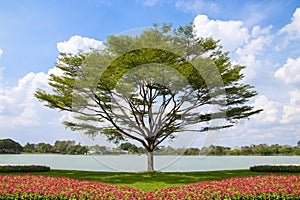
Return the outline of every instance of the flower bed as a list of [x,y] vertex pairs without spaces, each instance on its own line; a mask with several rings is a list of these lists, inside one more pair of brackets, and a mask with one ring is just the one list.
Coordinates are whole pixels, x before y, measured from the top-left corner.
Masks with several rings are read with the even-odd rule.
[[13,164],[10,164],[6,165],[0,165],[0,172],[39,172],[50,171],[50,167],[49,166],[33,165],[23,165]]
[[83,181],[75,179],[65,178],[58,178],[46,176],[20,175],[12,176],[6,175],[0,177],[0,199],[148,199],[209,199],[300,199],[300,176],[290,175],[289,176],[277,175],[259,176],[240,178],[233,178],[216,181],[195,183],[183,186],[173,187],[152,192],[143,192],[140,190],[127,187],[118,186],[106,183]]
[[66,178],[61,178],[46,176],[20,175],[11,176],[7,175],[5,176],[0,176],[0,199],[18,199],[16,198],[25,199],[92,199],[121,199],[125,198],[129,199],[131,196],[138,197],[144,194],[139,190],[127,187],[123,187],[105,183],[97,182],[81,181],[81,180]]
[[240,177],[221,180],[220,181],[204,182],[196,183],[188,185],[178,187],[174,187],[157,191],[154,193],[155,198],[159,198],[182,199],[300,199],[300,176],[289,175],[291,176],[267,175],[269,176],[257,176],[240,178]]

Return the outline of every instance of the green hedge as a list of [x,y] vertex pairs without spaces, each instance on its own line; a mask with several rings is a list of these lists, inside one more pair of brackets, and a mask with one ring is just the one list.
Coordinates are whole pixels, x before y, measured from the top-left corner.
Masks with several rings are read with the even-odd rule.
[[259,165],[257,166],[252,166],[250,167],[250,171],[259,172],[300,172],[300,165]]
[[48,166],[32,165],[0,165],[0,172],[41,172],[50,171],[50,167]]

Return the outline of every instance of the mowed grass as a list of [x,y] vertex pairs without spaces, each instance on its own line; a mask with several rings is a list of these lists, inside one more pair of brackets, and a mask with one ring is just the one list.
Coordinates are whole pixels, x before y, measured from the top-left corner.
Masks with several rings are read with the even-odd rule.
[[[199,172],[154,172],[150,173],[146,172],[140,173],[109,172],[94,172],[88,171],[66,170],[52,170],[48,172],[33,172],[29,174],[36,175],[50,176],[61,177],[65,177],[78,179],[91,181],[104,182],[118,185],[123,186],[127,186],[135,188],[147,192],[157,190],[174,186],[178,186],[196,182],[209,181],[218,180],[227,178],[251,176],[266,175],[271,173],[265,172],[252,172],[249,170],[229,170],[221,171]],[[278,174],[284,174],[286,175],[291,173],[275,173]],[[12,174],[21,174],[19,173],[9,173]],[[294,174],[300,174],[300,173],[292,173]],[[2,175],[5,173],[1,173]]]

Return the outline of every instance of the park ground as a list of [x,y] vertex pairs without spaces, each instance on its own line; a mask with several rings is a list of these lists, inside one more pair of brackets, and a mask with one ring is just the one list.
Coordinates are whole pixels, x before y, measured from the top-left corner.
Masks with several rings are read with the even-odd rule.
[[[197,172],[139,172],[135,173],[119,172],[95,172],[87,171],[65,170],[54,170],[54,169],[47,172],[33,172],[29,174],[37,175],[73,178],[83,180],[102,182],[104,182],[122,186],[126,186],[134,188],[139,189],[145,192],[153,191],[170,187],[175,186],[180,186],[192,183],[199,182],[208,181],[219,180],[227,178],[240,177],[252,176],[265,175],[272,174],[269,172],[253,172],[247,169],[243,170],[231,170],[219,171]],[[300,173],[291,173],[276,173],[274,174],[292,175],[290,174],[300,175]],[[9,173],[12,174],[21,174],[19,173]],[[0,173],[2,175],[5,173]]]

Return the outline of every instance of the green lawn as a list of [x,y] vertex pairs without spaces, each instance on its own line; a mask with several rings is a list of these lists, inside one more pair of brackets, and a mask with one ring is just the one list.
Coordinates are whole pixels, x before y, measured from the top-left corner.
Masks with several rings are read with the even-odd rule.
[[[52,170],[48,172],[35,172],[30,174],[39,175],[56,176],[88,180],[93,181],[105,182],[109,183],[123,186],[127,186],[140,189],[143,191],[153,191],[153,190],[182,185],[195,182],[208,181],[217,180],[227,178],[248,176],[265,175],[271,173],[257,172],[252,172],[249,170],[232,170],[222,171],[200,172],[170,172],[138,173],[110,172],[93,172],[87,171],[65,170]],[[282,174],[289,174],[287,173],[279,173]],[[13,174],[18,174],[16,173],[10,173]]]

